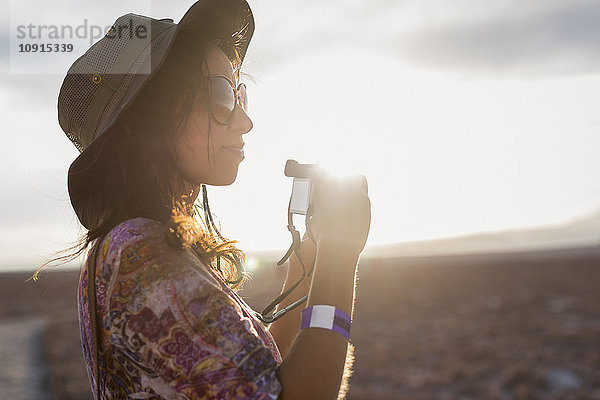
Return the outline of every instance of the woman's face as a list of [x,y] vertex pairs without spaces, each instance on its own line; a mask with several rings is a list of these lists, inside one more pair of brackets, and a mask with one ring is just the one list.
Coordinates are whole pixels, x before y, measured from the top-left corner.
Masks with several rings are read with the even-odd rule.
[[[224,126],[211,120],[211,131],[209,136],[208,127],[210,113],[205,103],[199,100],[193,107],[187,123],[175,144],[176,148],[178,166],[185,176],[197,183],[202,183],[210,185],[228,185],[234,182],[236,178],[239,164],[244,158],[243,148],[244,144],[243,135],[252,129],[253,125],[251,120],[238,104],[236,105],[231,122]],[[230,61],[223,51],[217,48],[212,48],[207,55],[207,64],[210,75],[223,75],[227,77],[237,86],[238,84]]]

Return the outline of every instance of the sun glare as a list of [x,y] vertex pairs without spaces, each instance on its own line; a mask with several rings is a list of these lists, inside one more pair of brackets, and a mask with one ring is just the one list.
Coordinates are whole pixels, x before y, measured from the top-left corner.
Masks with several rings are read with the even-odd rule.
[[260,264],[258,261],[259,260],[255,257],[248,257],[245,264],[245,267],[248,272],[254,272],[259,268]]

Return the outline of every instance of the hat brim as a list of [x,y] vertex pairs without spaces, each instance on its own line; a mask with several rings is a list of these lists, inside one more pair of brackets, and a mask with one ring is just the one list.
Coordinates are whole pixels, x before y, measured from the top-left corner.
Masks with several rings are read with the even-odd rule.
[[[109,141],[118,140],[120,132],[117,126],[123,110],[129,108],[145,86],[159,70],[171,53],[172,49],[177,46],[193,46],[195,32],[204,36],[207,32],[217,39],[226,39],[235,38],[237,54],[241,62],[245,57],[247,49],[254,32],[254,19],[248,3],[244,0],[199,0],[190,7],[178,24],[174,24],[163,40],[152,51],[146,63],[150,63],[149,74],[136,74],[127,92],[117,106],[121,111],[116,114],[96,136],[92,142],[85,148],[73,162],[69,168],[67,185],[72,206],[81,224],[88,230],[97,223],[84,214],[85,206],[93,192],[94,184],[97,180],[99,171],[91,167],[99,157],[104,157],[106,150],[111,148],[105,144]],[[227,54],[231,61],[235,58],[235,54]]]

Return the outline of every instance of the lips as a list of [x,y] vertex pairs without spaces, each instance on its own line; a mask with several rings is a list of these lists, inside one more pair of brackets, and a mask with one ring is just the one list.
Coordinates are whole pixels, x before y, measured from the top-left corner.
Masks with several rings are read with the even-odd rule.
[[244,159],[244,150],[243,152],[244,143],[242,142],[243,143],[236,144],[229,146],[224,146],[221,148],[229,153],[234,154],[240,158],[240,159]]

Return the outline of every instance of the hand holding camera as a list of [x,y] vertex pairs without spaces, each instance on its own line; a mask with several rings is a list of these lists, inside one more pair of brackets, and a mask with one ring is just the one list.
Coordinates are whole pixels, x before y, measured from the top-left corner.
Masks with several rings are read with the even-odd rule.
[[367,239],[370,226],[370,201],[366,188],[366,179],[363,175],[344,177],[333,177],[329,175],[319,175],[313,181],[312,199],[309,208],[309,215],[308,228],[319,246],[327,245],[337,250],[358,255],[363,250]]

